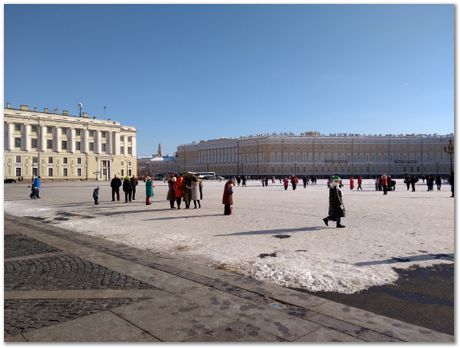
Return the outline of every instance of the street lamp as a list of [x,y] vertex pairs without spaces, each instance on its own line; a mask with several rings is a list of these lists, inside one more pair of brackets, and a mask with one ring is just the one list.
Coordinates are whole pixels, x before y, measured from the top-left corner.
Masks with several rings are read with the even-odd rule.
[[450,173],[453,173],[453,167],[452,156],[454,152],[454,147],[452,143],[452,139],[449,139],[449,145],[444,146],[444,151],[449,154],[450,158]]

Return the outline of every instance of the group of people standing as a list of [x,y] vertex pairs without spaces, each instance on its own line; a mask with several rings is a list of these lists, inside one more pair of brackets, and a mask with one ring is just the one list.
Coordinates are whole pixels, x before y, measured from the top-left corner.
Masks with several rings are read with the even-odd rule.
[[125,194],[125,203],[132,202],[130,201],[135,200],[136,192],[136,187],[138,184],[138,179],[133,175],[130,179],[128,176],[124,177],[123,181],[115,175],[111,181],[112,195],[112,201],[115,201],[115,195],[118,202],[120,199],[120,186]]
[[170,202],[170,208],[173,209],[175,208],[175,204],[177,204],[177,209],[181,209],[181,204],[183,199],[185,205],[185,209],[189,209],[192,200],[194,203],[194,209],[201,208],[201,201],[203,198],[203,189],[202,180],[195,175],[186,174],[183,176],[182,174],[176,175],[174,174],[167,180],[168,186],[167,200]]

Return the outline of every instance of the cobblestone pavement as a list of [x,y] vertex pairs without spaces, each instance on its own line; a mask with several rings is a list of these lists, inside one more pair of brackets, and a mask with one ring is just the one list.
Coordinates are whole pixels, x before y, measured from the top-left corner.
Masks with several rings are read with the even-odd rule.
[[5,277],[4,332],[6,341],[59,342],[120,342],[155,341],[178,342],[186,341],[201,342],[267,342],[286,341],[319,342],[351,341],[388,342],[394,341],[453,342],[453,336],[448,335],[306,294],[207,267],[194,261],[171,258],[51,226],[35,219],[17,221],[5,214]]
[[6,300],[4,306],[4,324],[4,335],[15,335],[48,326],[57,324],[102,311],[128,304],[138,300],[134,299],[123,299],[89,300]]

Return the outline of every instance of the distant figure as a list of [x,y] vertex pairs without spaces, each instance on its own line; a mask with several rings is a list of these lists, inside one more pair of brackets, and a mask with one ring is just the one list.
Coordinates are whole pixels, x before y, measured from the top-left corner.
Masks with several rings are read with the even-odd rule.
[[427,191],[433,191],[434,183],[435,179],[433,175],[428,175],[426,179],[427,179]]
[[410,183],[412,188],[412,192],[415,192],[415,183],[419,181],[418,180],[414,175],[411,175],[410,178]]
[[175,186],[176,180],[177,180],[175,176],[171,176],[168,180],[168,186],[167,199],[170,203],[170,208],[173,209],[175,208],[174,205],[176,197],[175,194]]
[[93,194],[94,204],[97,205],[99,204],[98,199],[99,201],[99,187],[96,187],[93,192]]
[[295,190],[297,186],[298,180],[296,176],[294,174],[291,178],[291,183],[293,190]]
[[380,179],[380,184],[384,192],[384,195],[387,195],[388,185],[388,179],[386,175],[387,174],[383,174]]
[[138,184],[138,182],[137,177],[136,179],[134,175],[133,175],[131,179],[130,180],[132,191],[132,200],[135,200],[136,191],[136,187]]
[[323,220],[327,227],[329,221],[336,221],[336,228],[344,228],[345,226],[341,224],[341,218],[345,216],[345,209],[342,196],[342,192],[339,185],[341,179],[338,175],[334,175],[330,184],[329,193],[329,215],[325,218]]
[[190,175],[188,175],[184,177],[183,192],[183,200],[185,203],[185,209],[189,209],[192,198],[192,179]]
[[442,190],[441,189],[442,182],[441,177],[440,175],[436,175],[435,181],[437,188],[438,191]]
[[452,171],[449,178],[449,182],[451,186],[451,197],[454,197],[454,172]]
[[422,180],[424,184],[425,182],[426,176],[424,175],[422,175]]
[[288,189],[289,181],[286,176],[283,180],[284,189],[286,190]]
[[232,211],[233,199],[233,191],[232,186],[233,188],[233,183],[230,179],[225,185],[224,189],[222,202],[224,205],[224,215],[231,215]]
[[242,186],[245,187],[246,187],[246,176],[243,175],[242,178]]
[[198,202],[198,207],[201,208],[200,197],[199,179],[195,176],[193,176],[192,179],[192,184],[191,197],[194,203],[194,209],[197,209],[197,204]]
[[407,190],[407,192],[410,188],[411,180],[408,174],[406,174],[404,178],[404,183],[406,184]]
[[112,201],[115,201],[115,194],[117,197],[117,201],[120,201],[120,194],[119,189],[122,184],[121,179],[119,178],[115,175],[113,179],[111,180],[112,196]]
[[362,176],[358,176],[358,179],[357,180],[358,184],[357,191],[360,190],[362,191]]
[[40,199],[39,193],[40,193],[41,182],[41,178],[42,177],[38,176],[34,178],[32,185],[32,191],[30,197],[32,199]]
[[262,187],[265,187],[265,179],[263,178],[261,179]]
[[375,180],[375,190],[378,191],[382,191],[380,180],[382,178],[379,176],[377,176]]
[[239,176],[237,176],[236,181],[237,181],[237,185],[240,186],[241,182],[241,177]]
[[174,186],[175,190],[175,196],[177,205],[177,209],[181,209],[180,207],[183,194],[183,176],[179,174],[179,175],[177,178]]
[[123,190],[125,194],[125,203],[131,202],[132,200],[132,189],[129,177],[127,175],[124,179],[123,184]]
[[147,177],[146,180],[145,184],[146,190],[146,205],[151,205],[151,200],[154,195],[153,188],[154,187],[153,182],[150,177]]
[[350,176],[349,180],[350,190],[353,190],[354,188],[354,180],[353,176]]
[[269,181],[268,177],[265,177],[265,187],[268,187],[268,181]]
[[302,179],[303,183],[304,190],[306,188],[307,184],[307,177],[304,175]]

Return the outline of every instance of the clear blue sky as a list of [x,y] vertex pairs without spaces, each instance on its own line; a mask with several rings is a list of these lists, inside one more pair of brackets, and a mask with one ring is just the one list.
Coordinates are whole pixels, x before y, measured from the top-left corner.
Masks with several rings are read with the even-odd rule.
[[172,154],[181,143],[224,136],[229,137],[269,132],[301,132],[314,129],[324,133],[451,133],[454,129],[454,5],[5,5],[5,101],[18,108],[20,104],[69,110],[77,115],[77,103],[83,102],[85,110],[92,115],[103,117],[103,107],[107,106],[106,117],[138,128],[138,154],[153,154],[161,141],[165,152]]

